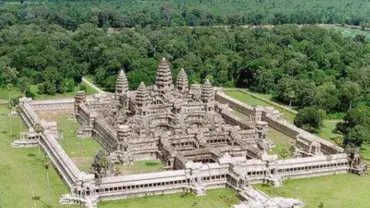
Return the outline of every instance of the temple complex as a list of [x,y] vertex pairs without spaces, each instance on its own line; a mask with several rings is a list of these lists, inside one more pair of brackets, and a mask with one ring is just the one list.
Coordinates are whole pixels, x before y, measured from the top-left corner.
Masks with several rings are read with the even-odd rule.
[[[345,173],[351,173],[362,175],[367,173],[367,165],[356,151],[348,151],[328,141],[311,134],[289,123],[281,117],[279,112],[269,107],[252,107],[225,94],[221,88],[213,87],[210,81],[206,79],[202,84],[189,84],[185,70],[181,69],[174,84],[169,63],[164,57],[158,64],[155,85],[148,86],[142,81],[136,90],[131,90],[126,76],[123,70],[119,72],[114,93],[100,93],[89,97],[82,91],[77,93],[74,99],[69,99],[34,101],[27,98],[20,99],[21,112],[20,116],[29,129],[19,140],[13,142],[13,147],[27,147],[39,145],[51,160],[54,166],[71,191],[61,197],[60,204],[79,204],[89,208],[96,208],[98,202],[104,200],[112,200],[180,192],[191,192],[197,195],[205,195],[208,189],[227,187],[237,192],[243,202],[233,207],[238,208],[257,208],[277,207],[282,208],[303,207],[304,203],[298,200],[282,198],[272,198],[253,188],[251,184],[261,183],[281,186],[286,179],[302,178]],[[59,111],[67,109],[80,125],[77,135],[81,137],[88,136],[98,141],[102,147],[96,154],[89,172],[80,171],[56,140],[60,136],[55,122],[47,122],[39,119],[37,112]],[[267,136],[270,127],[286,135],[294,141],[294,153],[291,159],[279,159],[277,155],[267,153],[276,146]],[[114,171],[114,165],[129,166],[137,161],[157,159],[163,163],[164,169],[160,172],[136,174],[120,174]]]
[[[173,84],[171,71],[167,60],[163,58],[160,62],[157,70],[155,86],[147,86],[142,81],[136,91],[129,91],[127,79],[123,71],[119,73],[116,84],[115,94],[104,98],[102,103],[102,97],[86,101],[79,93],[76,97],[76,116],[81,125],[81,132],[96,138],[109,153],[112,162],[124,164],[129,164],[136,160],[154,159],[158,158],[166,165],[166,169],[174,170],[183,169],[188,161],[194,162],[213,163],[226,153],[232,156],[251,158],[261,158],[271,147],[272,143],[266,136],[268,127],[266,122],[261,121],[258,111],[249,121],[234,121],[227,105],[215,101],[215,93],[217,89],[213,88],[209,80],[205,80],[203,85],[194,84],[189,88],[186,72],[182,68],[177,77],[176,87]],[[98,128],[91,128],[92,119],[102,127],[106,127],[103,134]],[[241,122],[243,125],[236,125],[236,122]]]

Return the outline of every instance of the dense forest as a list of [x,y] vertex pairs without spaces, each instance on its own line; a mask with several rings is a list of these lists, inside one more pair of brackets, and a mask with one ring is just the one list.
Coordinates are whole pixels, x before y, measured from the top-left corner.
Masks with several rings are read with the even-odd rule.
[[370,104],[370,45],[360,35],[353,39],[342,37],[340,33],[313,26],[300,27],[289,25],[278,26],[272,29],[216,28],[165,28],[153,30],[149,28],[137,29],[123,29],[118,32],[108,32],[97,28],[91,23],[81,25],[74,33],[57,25],[14,25],[0,31],[0,63],[3,68],[0,83],[3,87],[6,83],[22,85],[23,82],[35,84],[39,84],[40,91],[49,94],[66,91],[81,79],[83,74],[93,74],[97,82],[112,91],[118,70],[122,68],[127,72],[131,88],[135,89],[141,80],[151,85],[154,81],[157,62],[163,55],[172,62],[174,76],[181,67],[185,68],[192,83],[200,82],[207,76],[215,85],[229,87],[247,87],[259,92],[274,94],[279,101],[301,108],[314,105],[328,112],[344,111],[361,102]]
[[[350,110],[365,111],[370,104],[370,44],[362,34],[352,38],[345,38],[339,32],[311,25],[290,25],[286,23],[299,24],[349,24],[367,27],[370,15],[370,2],[361,0],[320,1],[284,0],[277,2],[272,0],[232,1],[211,0],[133,1],[45,1],[39,2],[27,1],[23,3],[0,0],[0,87],[17,86],[27,95],[32,96],[29,85],[38,85],[39,93],[48,94],[71,92],[84,75],[92,75],[97,83],[109,90],[113,90],[118,71],[123,68],[128,75],[131,89],[136,89],[140,81],[153,85],[158,61],[161,57],[167,57],[172,65],[174,77],[182,67],[188,74],[191,83],[198,83],[207,78],[216,86],[248,88],[257,92],[272,94],[277,101],[300,109],[311,107],[319,109],[330,115]],[[360,123],[355,121],[364,120],[362,126],[368,126],[367,118],[362,118],[363,113],[351,113],[337,129],[346,135],[368,135],[368,128],[354,128]],[[247,28],[239,26],[247,24],[255,25],[272,24],[276,26]],[[194,26],[215,26],[213,27],[192,27]],[[361,119],[352,119],[359,115]]]
[[[74,30],[78,28],[78,25],[85,23],[91,23],[99,27],[111,27],[120,28],[124,27],[191,26],[230,25],[241,25],[250,24],[254,25],[267,24],[345,24],[366,26],[370,20],[370,2],[366,0],[340,0],[332,1],[312,0],[308,1],[304,0],[282,0],[278,1],[272,0],[170,0],[166,1],[160,0],[110,0],[106,1],[66,0],[12,1],[0,0],[4,4],[0,10],[0,28],[9,25],[23,23],[37,23],[58,24],[67,29]],[[25,2],[20,5],[19,2]]]

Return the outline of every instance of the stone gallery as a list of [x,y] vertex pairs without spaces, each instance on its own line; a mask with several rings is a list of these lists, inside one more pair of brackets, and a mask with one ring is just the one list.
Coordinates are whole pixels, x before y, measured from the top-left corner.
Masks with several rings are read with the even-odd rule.
[[[181,68],[174,86],[168,61],[163,58],[158,65],[155,85],[147,86],[142,81],[136,91],[131,91],[125,74],[122,70],[117,77],[115,93],[101,93],[87,97],[84,92],[78,92],[75,99],[68,99],[41,101],[35,101],[25,98],[21,99],[21,117],[30,130],[13,143],[13,147],[25,147],[39,145],[51,159],[55,167],[71,191],[61,197],[60,202],[64,204],[80,204],[86,207],[97,207],[97,203],[102,200],[111,200],[180,192],[192,192],[197,195],[206,195],[208,189],[228,187],[237,192],[244,201],[234,208],[261,207],[303,207],[304,203],[296,199],[272,198],[253,188],[250,184],[263,183],[281,187],[283,180],[343,173],[366,174],[367,166],[355,151],[345,151],[340,147],[294,126],[283,119],[278,111],[265,107],[251,107],[226,95],[221,88],[213,87],[208,79],[202,84],[193,84],[189,86],[186,72]],[[73,112],[71,116],[79,122],[80,128],[76,134],[80,137],[88,136],[97,140],[103,148],[98,151],[88,174],[79,170],[57,141],[59,135],[56,123],[42,121],[36,113],[68,109]],[[294,159],[278,159],[277,155],[267,154],[276,145],[266,136],[270,127],[294,139]],[[124,175],[114,170],[114,165],[131,166],[135,161],[157,159],[163,163],[163,171],[152,173],[134,174]]]

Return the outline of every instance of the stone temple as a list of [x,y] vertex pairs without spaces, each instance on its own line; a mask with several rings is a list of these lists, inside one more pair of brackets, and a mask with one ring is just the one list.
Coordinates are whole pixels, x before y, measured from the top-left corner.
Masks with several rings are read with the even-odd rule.
[[[29,130],[21,135],[20,139],[13,142],[13,147],[22,147],[39,146],[48,156],[70,191],[61,197],[60,204],[78,204],[88,208],[96,208],[98,202],[104,200],[112,200],[180,192],[192,192],[198,195],[205,195],[209,189],[227,187],[237,192],[243,202],[232,207],[237,208],[282,208],[303,207],[304,203],[298,200],[277,197],[272,198],[253,188],[251,184],[261,183],[282,186],[284,180],[345,173],[351,173],[362,175],[367,173],[367,165],[355,151],[349,151],[294,126],[281,117],[279,112],[269,107],[252,107],[225,94],[221,88],[213,87],[208,79],[202,84],[189,84],[185,70],[181,69],[174,83],[168,61],[162,58],[157,69],[155,85],[147,86],[142,82],[135,91],[130,91],[128,81],[124,72],[120,72],[117,79],[115,93],[106,92],[87,97],[83,91],[77,93],[74,99],[65,99],[36,101],[26,98],[20,99],[20,115]],[[59,135],[56,122],[46,122],[39,118],[38,113],[47,113],[51,111],[68,111],[81,126],[76,135],[92,137],[100,143],[103,149],[97,152],[89,172],[81,171],[58,143]],[[294,140],[293,158],[282,159],[268,153],[275,145],[268,137],[268,132],[271,128]],[[137,174],[117,174],[113,167],[117,165],[129,166],[137,160],[159,159],[164,165],[163,171]]]
[[[135,160],[139,160],[159,158],[166,165],[166,169],[183,169],[188,161],[194,162],[213,163],[226,153],[232,156],[241,156],[249,158],[259,157],[269,150],[271,143],[266,137],[267,129],[267,122],[260,121],[261,113],[256,111],[253,120],[235,125],[238,121],[234,121],[226,105],[215,101],[215,89],[207,79],[202,85],[194,84],[189,87],[186,73],[182,68],[177,77],[176,86],[174,86],[169,65],[166,59],[162,59],[158,66],[155,86],[146,86],[142,81],[136,91],[129,91],[128,81],[123,71],[120,72],[117,81],[115,95],[94,100],[87,102],[83,100],[77,102],[77,118],[82,125],[81,131],[96,138],[110,154],[110,159],[116,163],[129,164]],[[100,126],[94,126],[101,129],[93,129],[90,123],[99,119]],[[94,114],[89,118],[81,116],[81,115]]]

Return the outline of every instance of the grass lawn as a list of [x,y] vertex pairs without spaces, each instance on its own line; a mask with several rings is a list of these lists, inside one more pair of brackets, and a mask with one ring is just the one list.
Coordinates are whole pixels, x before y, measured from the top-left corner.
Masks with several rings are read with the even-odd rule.
[[370,163],[370,146],[366,145],[362,145],[362,147],[360,149],[361,154],[368,163]]
[[[43,94],[39,94],[38,91],[38,86],[36,85],[31,85],[30,87],[30,91],[35,94],[35,99],[50,99],[65,98],[74,97],[79,90],[80,90],[79,86],[76,86],[72,92],[68,92],[61,94],[49,95]],[[97,93],[98,92],[89,86],[90,85],[84,84],[86,87],[86,93],[87,95],[91,95],[95,93]]]
[[[226,94],[249,105],[252,106],[262,106],[266,107],[270,106],[273,107],[278,110],[282,113],[282,117],[286,119],[288,121],[292,123],[294,119],[295,115],[294,114],[272,105],[264,101],[254,97],[246,93],[241,92],[236,90],[231,90],[233,91],[225,91]],[[267,98],[271,98],[271,96],[266,96],[268,95],[264,96]]]
[[99,88],[104,91],[107,91],[105,90],[107,89],[102,86],[96,83],[95,80],[94,76],[90,75],[87,75],[82,78],[84,78],[88,81],[90,82]]
[[287,180],[282,187],[273,187],[261,184],[254,186],[271,196],[278,196],[291,197],[299,199],[306,203],[308,208],[317,208],[321,201],[323,203],[325,208],[368,208],[370,203],[370,198],[368,198],[370,182],[370,176],[359,176],[351,174],[341,174],[339,175],[327,176],[304,179]]
[[[6,102],[9,98],[9,93],[7,88],[5,87],[1,88],[0,89],[0,100],[6,100]],[[15,97],[21,95],[21,93],[19,88],[15,88],[15,87],[11,89],[11,97]]]
[[[63,207],[61,208],[78,207],[76,206],[60,206],[58,200],[61,195],[69,192],[67,188],[53,168],[49,168],[50,186],[50,195],[51,203],[49,204],[49,199],[47,189],[46,171],[43,167],[44,155],[38,148],[27,148],[23,149],[19,148],[12,148],[10,145],[13,140],[17,139],[17,136],[11,138],[9,131],[10,127],[9,120],[7,116],[8,110],[6,105],[0,105],[0,159],[1,157],[0,163],[0,207],[25,208],[31,208],[35,207],[39,208],[54,207]],[[24,125],[20,125],[19,118],[12,118],[12,133],[18,135],[21,128],[25,129]],[[33,196],[36,200],[32,200]]]
[[58,141],[66,152],[80,169],[83,171],[88,171],[92,162],[93,162],[93,158],[98,149],[102,148],[100,144],[95,140],[91,138],[78,139],[75,134],[79,126],[78,122],[75,120],[70,120],[67,113],[56,118],[59,130],[63,131],[64,136],[63,139],[59,139]]
[[333,132],[335,130],[337,122],[339,121],[329,120],[324,120],[323,125],[323,126],[320,131],[317,135],[325,139],[327,139],[329,140],[334,137],[339,136],[341,135]]
[[93,158],[98,149],[102,148],[98,142],[92,138],[88,138],[78,139],[76,135],[76,131],[78,130],[79,126],[78,121],[69,119],[69,116],[71,112],[67,111],[62,111],[56,112],[47,111],[43,112],[39,112],[38,115],[39,117],[48,121],[57,121],[58,130],[63,132],[63,138],[58,140],[59,143],[75,163],[81,171],[88,171],[93,161]]
[[[268,134],[268,138],[272,140],[276,146],[276,147],[271,150],[270,153],[273,154],[277,154],[280,159],[280,153],[284,148],[288,150],[289,150],[292,145],[293,143],[294,145],[294,140],[288,136],[272,128],[269,128]],[[286,158],[291,158],[291,156],[290,156]]]
[[[38,86],[36,85],[30,85],[30,91],[35,94],[35,98],[33,99],[48,99],[65,98],[74,97],[79,90],[80,89],[79,86],[76,86],[72,92],[67,92],[67,93],[51,95],[39,94],[38,91]],[[7,101],[9,96],[7,88],[0,88],[0,102],[1,100],[5,100]],[[11,97],[16,97],[21,95],[20,89],[16,87],[13,87],[11,91]],[[86,87],[86,91],[87,95],[91,95],[96,93],[98,92],[89,86],[90,85],[84,84]]]
[[263,106],[270,106],[269,104],[261,100],[255,98],[248,94],[240,92],[241,91],[234,90],[236,91],[225,91],[226,94],[245,103],[251,106],[258,106],[256,105]]
[[132,165],[127,166],[117,165],[117,166],[120,170],[121,174],[125,175],[129,174],[148,173],[153,172],[157,172],[162,171],[163,166],[164,167],[161,161],[159,160],[146,160],[142,161],[137,161]]
[[165,195],[152,196],[140,198],[133,198],[125,200],[111,201],[103,202],[99,203],[99,208],[119,208],[123,207],[128,208],[229,208],[233,205],[240,203],[240,202],[235,193],[228,189],[214,189],[212,190],[206,190],[207,194],[204,196],[200,196],[198,197],[193,194],[185,194],[181,193]]

